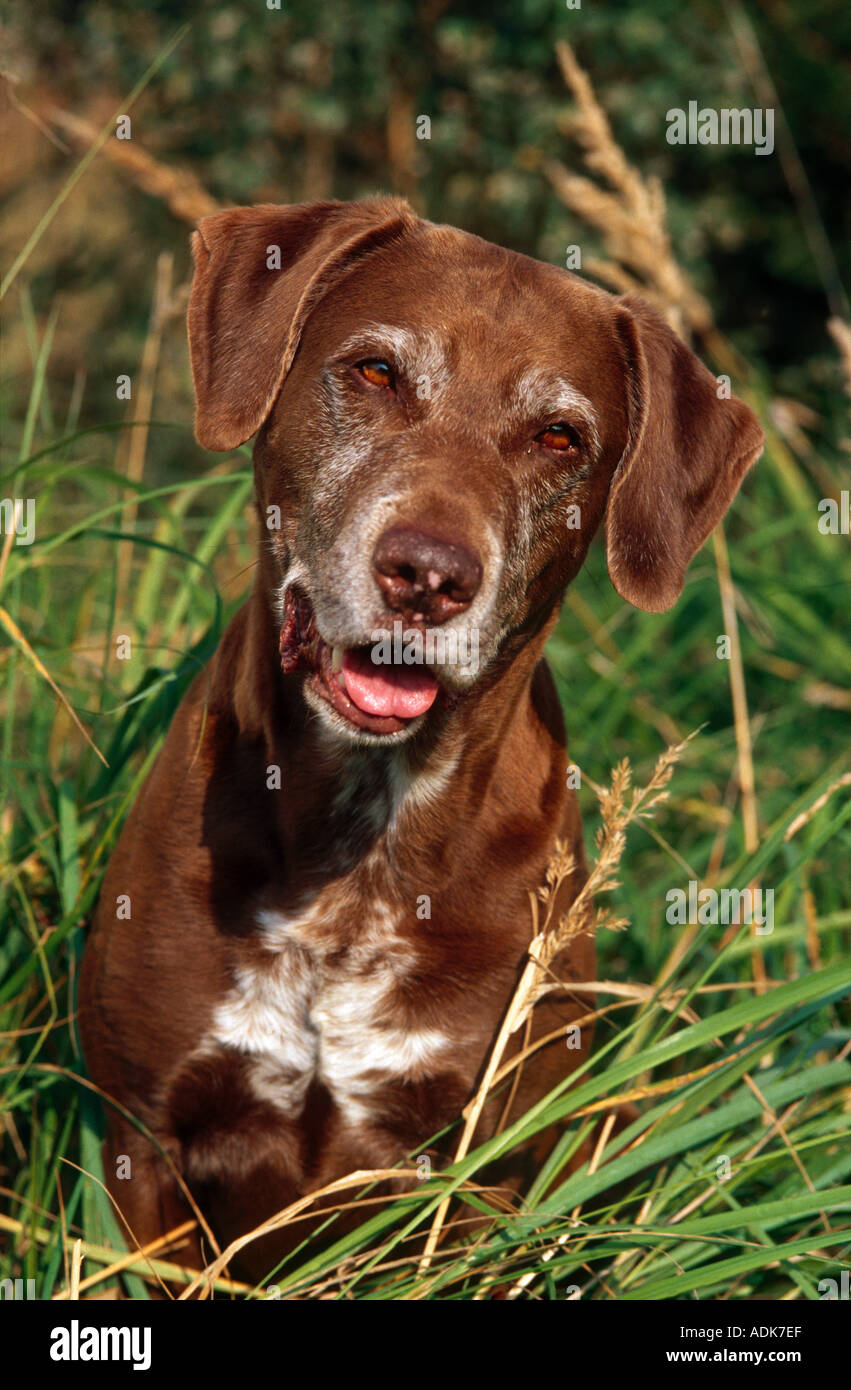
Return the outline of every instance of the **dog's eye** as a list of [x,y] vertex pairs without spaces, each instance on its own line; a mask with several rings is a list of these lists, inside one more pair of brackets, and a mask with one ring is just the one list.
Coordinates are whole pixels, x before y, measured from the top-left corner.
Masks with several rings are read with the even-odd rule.
[[391,368],[387,362],[380,360],[368,360],[358,364],[357,369],[367,382],[374,386],[393,390],[395,383],[394,376]]
[[579,451],[581,447],[581,439],[576,430],[570,425],[566,423],[557,423],[548,427],[537,436],[537,441],[541,446],[558,452]]

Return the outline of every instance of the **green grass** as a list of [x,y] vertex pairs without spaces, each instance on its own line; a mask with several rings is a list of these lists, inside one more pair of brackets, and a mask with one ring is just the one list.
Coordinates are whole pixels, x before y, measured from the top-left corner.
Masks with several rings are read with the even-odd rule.
[[[615,901],[631,927],[599,938],[601,980],[651,987],[641,998],[602,995],[591,1062],[510,1129],[394,1203],[367,1206],[364,1225],[320,1253],[306,1246],[269,1277],[284,1297],[324,1288],[345,1297],[470,1299],[493,1284],[522,1281],[523,1298],[676,1299],[819,1298],[819,1282],[851,1264],[851,1017],[849,1013],[851,802],[837,781],[848,768],[849,556],[847,538],[819,533],[817,504],[842,455],[828,426],[796,455],[776,432],[726,522],[753,743],[759,843],[748,846],[743,833],[729,664],[715,655],[724,620],[712,545],[696,557],[680,604],[663,617],[632,611],[612,591],[598,545],[571,593],[549,653],[561,689],[591,850],[598,809],[592,790],[627,755],[641,780],[666,744],[695,731],[657,820],[631,829]],[[37,540],[9,549],[0,587],[0,755],[3,783],[0,967],[0,1277],[34,1277],[40,1298],[66,1286],[69,1242],[85,1239],[84,1278],[123,1249],[116,1219],[100,1185],[100,1104],[88,1086],[73,1021],[75,988],[85,929],[112,846],[184,691],[247,589],[253,557],[249,450],[210,459],[193,443],[187,373],[180,419],[151,424],[143,482],[129,483],[124,471],[129,428],[120,416],[81,430],[78,398],[61,410],[48,371],[56,311],[39,321],[21,278],[12,292],[32,344],[33,376],[21,408],[7,409],[4,432],[15,444],[0,495],[37,499]],[[564,1138],[516,1212],[496,1211],[486,1197],[467,1191],[469,1213],[489,1217],[466,1240],[442,1247],[428,1271],[419,1271],[408,1238],[424,1232],[446,1192],[476,1179],[487,1161],[556,1121],[565,1121]],[[716,886],[745,886],[756,876],[775,892],[775,931],[756,939],[705,926],[688,937],[665,921],[666,891],[709,876]],[[601,1150],[595,1170],[569,1171],[570,1157],[613,1097],[638,1093],[640,1117]],[[132,1271],[120,1279],[130,1296],[146,1297],[146,1283]],[[761,382],[753,402],[766,419],[771,383]],[[754,989],[754,952],[760,956],[770,988]],[[101,758],[48,682],[46,671],[63,693]],[[117,659],[118,634],[132,637],[130,660]],[[829,793],[790,836],[788,827]]]
[[[816,527],[818,490],[787,457],[781,472],[770,448],[727,522],[751,716],[761,834],[757,850],[745,853],[738,803],[728,663],[714,656],[722,621],[711,545],[696,560],[680,605],[662,618],[631,611],[612,592],[596,549],[550,645],[571,733],[571,753],[588,777],[602,784],[621,755],[647,773],[666,740],[699,726],[657,822],[631,830],[616,900],[632,926],[600,938],[601,978],[646,985],[658,981],[683,929],[665,922],[665,892],[705,874],[714,852],[718,882],[744,886],[756,874],[775,891],[775,931],[755,941],[773,988],[761,995],[752,990],[752,938],[721,943],[723,928],[701,927],[670,977],[699,1021],[676,1016],[657,999],[617,1001],[597,1025],[595,1056],[581,1074],[503,1134],[392,1206],[370,1207],[365,1225],[321,1255],[305,1249],[272,1279],[285,1297],[333,1274],[341,1259],[366,1254],[335,1287],[361,1298],[468,1298],[491,1281],[532,1277],[523,1297],[657,1298],[818,1297],[818,1281],[850,1263],[849,1010],[851,905],[840,865],[849,861],[851,805],[842,787],[787,841],[783,832],[842,774],[847,748],[847,711],[832,706],[848,683],[851,649],[843,619],[850,573],[844,538],[822,536]],[[65,1282],[62,1234],[121,1250],[114,1218],[98,1184],[100,1117],[70,1020],[84,929],[111,846],[189,679],[212,649],[232,607],[228,581],[251,562],[250,475],[243,457],[193,480],[131,489],[109,463],[115,434],[56,429],[44,365],[46,351],[36,355],[30,406],[20,431],[24,467],[5,483],[5,495],[37,496],[37,541],[9,552],[0,603],[67,697],[108,762],[104,767],[7,625],[0,674],[4,780],[15,816],[4,813],[2,976],[2,1181],[7,1218],[1,1274],[35,1278],[42,1298]],[[449,1185],[475,1176],[493,1154],[564,1118],[566,1141],[526,1197],[527,1211],[499,1216],[460,1249],[445,1248],[424,1275],[406,1256],[406,1235],[423,1229]],[[577,1110],[638,1089],[645,1091],[640,1119],[606,1147],[596,1172],[567,1173],[565,1163],[592,1120],[570,1121]],[[132,496],[137,506],[132,575],[120,616],[115,611],[123,512]],[[131,630],[131,660],[104,659],[105,634]],[[583,788],[588,840],[596,819],[595,798]],[[761,1098],[785,1123],[769,1133]],[[225,539],[235,532],[241,543],[221,562]],[[38,439],[48,418],[61,443]],[[624,1145],[650,1128],[650,1138],[627,1154]],[[143,1282],[129,1275],[129,1292],[143,1297]],[[716,1176],[726,1154],[732,1176]]]

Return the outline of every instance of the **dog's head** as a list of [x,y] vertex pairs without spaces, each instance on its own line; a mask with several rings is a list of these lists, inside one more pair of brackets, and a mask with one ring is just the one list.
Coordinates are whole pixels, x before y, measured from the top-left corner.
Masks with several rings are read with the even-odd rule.
[[418,218],[402,201],[380,201],[234,209],[205,218],[193,238],[195,272],[189,309],[189,337],[197,401],[196,434],[202,446],[231,450],[260,430],[255,452],[258,503],[268,539],[263,572],[278,615],[283,670],[305,672],[305,695],[331,729],[358,742],[399,741],[495,672],[550,618],[605,514],[609,573],[618,593],[640,608],[662,612],[678,598],[689,561],[724,513],[762,446],[762,432],[750,408],[719,391],[717,381],[655,313],[634,297],[617,299],[556,268]]

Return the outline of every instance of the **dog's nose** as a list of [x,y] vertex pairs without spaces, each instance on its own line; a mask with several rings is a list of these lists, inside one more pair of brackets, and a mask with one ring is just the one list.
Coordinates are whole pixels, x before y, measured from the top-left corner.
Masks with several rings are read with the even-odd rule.
[[482,566],[477,556],[462,546],[445,541],[410,527],[398,526],[389,529],[378,539],[373,556],[374,575],[390,608],[403,613],[408,620],[442,623],[466,609],[477,593],[482,578]]

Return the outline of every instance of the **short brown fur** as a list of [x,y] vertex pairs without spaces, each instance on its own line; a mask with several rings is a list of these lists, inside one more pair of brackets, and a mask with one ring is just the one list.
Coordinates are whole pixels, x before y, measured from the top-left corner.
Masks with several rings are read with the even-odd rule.
[[[714,378],[653,312],[634,297],[619,300],[559,270],[419,219],[398,199],[363,203],[236,209],[206,218],[193,238],[196,269],[188,318],[199,440],[210,449],[231,449],[259,430],[254,453],[261,540],[255,588],[185,698],[110,861],[83,968],[79,1017],[88,1067],[97,1085],[140,1119],[174,1161],[223,1243],[347,1170],[396,1164],[456,1117],[472,1093],[524,959],[531,929],[528,895],[540,883],[557,836],[583,859],[576,794],[566,786],[567,751],[559,699],[542,654],[565,592],[605,517],[609,574],[626,600],[654,612],[676,602],[690,558],[725,511],[763,443],[757,420],[741,401],[719,399]],[[305,676],[281,672],[279,592],[294,561],[304,566],[318,622],[354,641],[347,590],[362,557],[340,564],[340,548],[391,493],[398,498],[392,518],[484,556],[495,535],[500,553],[484,635],[487,661],[472,686],[454,689],[400,750],[338,745],[305,699]],[[446,1033],[452,1048],[410,1076],[378,1069],[355,1121],[316,1072],[289,1114],[269,1081],[256,1082],[256,1055],[234,1046],[202,1046],[216,1011],[243,973],[268,971],[272,957],[257,922],[261,908],[299,932],[297,957],[321,978],[368,990],[371,972],[392,972],[375,1028]],[[375,322],[431,332],[445,347],[446,379],[438,405],[402,394],[392,403],[360,392],[334,357],[344,340]],[[139,1132],[111,1111],[104,1157],[110,1186],[140,1243],[152,1240],[187,1214],[169,1168]],[[511,391],[524,372],[538,369],[564,377],[593,409],[598,439],[573,476],[540,450]],[[556,965],[566,990],[534,1010],[534,1037],[568,1023],[589,1007],[569,983],[594,979],[594,943],[582,937]],[[552,1043],[524,1067],[511,1112],[517,1118],[587,1056],[588,1036],[580,1053]],[[256,1278],[306,1233],[303,1225],[246,1251],[240,1268]],[[543,1159],[551,1135],[505,1164],[501,1177],[520,1185]],[[385,613],[380,588],[359,600],[367,628]],[[487,1106],[479,1133],[493,1131],[506,1097]],[[581,527],[571,530],[564,520],[570,499],[581,500]],[[114,1177],[119,1154],[133,1162],[130,1182]],[[131,897],[131,921],[115,920],[115,901]],[[281,509],[280,533],[265,529],[268,507]],[[281,791],[266,787],[269,766],[281,768]],[[381,947],[377,903],[393,930]],[[281,269],[269,270],[268,247],[280,247]],[[580,870],[564,892],[565,908],[581,882]],[[423,894],[430,898],[430,918],[417,916]]]

